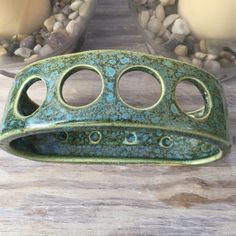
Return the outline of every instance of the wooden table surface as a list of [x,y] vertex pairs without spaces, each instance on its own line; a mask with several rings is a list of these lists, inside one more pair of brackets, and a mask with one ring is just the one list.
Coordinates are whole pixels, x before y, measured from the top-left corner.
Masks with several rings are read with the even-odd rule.
[[[87,165],[53,164],[34,162],[19,158],[0,150],[0,236],[17,235],[15,236],[54,235],[76,236],[85,235],[131,235],[135,236],[142,235],[219,235],[236,235],[236,112],[236,79],[224,83],[229,110],[231,129],[234,144],[231,154],[221,160],[205,166],[187,167],[175,167],[148,165]],[[146,51],[142,38],[139,34],[134,21],[130,14],[126,0],[100,0],[93,20],[88,28],[88,37],[83,49],[119,48]],[[3,115],[3,108],[13,80],[5,77],[0,77],[0,114]]]

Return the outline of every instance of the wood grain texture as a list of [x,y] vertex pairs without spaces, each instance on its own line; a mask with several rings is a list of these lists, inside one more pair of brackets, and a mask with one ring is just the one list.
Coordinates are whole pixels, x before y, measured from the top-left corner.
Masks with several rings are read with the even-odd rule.
[[[147,235],[215,235],[219,236],[226,235],[236,235],[236,84],[236,80],[231,80],[224,84],[229,110],[231,129],[234,144],[231,154],[219,161],[205,166],[189,167],[173,167],[149,165],[90,165],[52,164],[35,162],[22,159],[0,151],[0,236],[26,236],[59,235],[63,236],[86,235],[128,235],[132,236]],[[138,32],[128,9],[127,0],[100,0],[94,18],[89,27],[88,37],[83,49],[121,48],[145,51],[145,46],[141,37]],[[5,77],[0,77],[0,114],[2,115],[5,102],[13,80]]]

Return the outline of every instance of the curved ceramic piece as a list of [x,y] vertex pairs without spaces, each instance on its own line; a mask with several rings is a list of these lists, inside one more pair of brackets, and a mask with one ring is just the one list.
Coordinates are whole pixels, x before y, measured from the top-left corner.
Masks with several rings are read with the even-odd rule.
[[[106,50],[104,51],[92,51],[56,57],[40,61],[28,66],[18,74],[7,105],[0,133],[0,144],[3,149],[14,154],[35,160],[57,162],[92,163],[152,163],[178,165],[203,164],[219,159],[227,152],[231,145],[227,124],[227,113],[221,85],[212,75],[193,66],[178,61],[135,52]],[[152,74],[161,84],[162,92],[159,102],[146,109],[136,109],[129,106],[120,98],[118,91],[118,81],[122,74],[135,69],[142,70]],[[103,82],[103,88],[99,97],[89,105],[77,108],[67,105],[62,97],[62,85],[69,74],[84,68],[88,68],[99,73]],[[175,89],[179,82],[186,79],[196,85],[202,94],[206,104],[204,108],[190,113],[183,113],[175,98]],[[39,108],[26,95],[27,88],[39,78],[44,81],[47,88],[47,96],[43,104]],[[30,115],[31,110],[37,110]]]

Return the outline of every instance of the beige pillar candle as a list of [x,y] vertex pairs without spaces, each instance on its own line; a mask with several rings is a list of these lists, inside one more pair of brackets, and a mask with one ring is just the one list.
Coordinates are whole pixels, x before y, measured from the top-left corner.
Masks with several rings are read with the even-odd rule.
[[43,21],[47,18],[50,13],[50,0],[0,0],[0,38],[9,38],[14,35],[21,34],[27,34],[31,33],[39,28],[43,25]]
[[178,10],[181,17],[187,21],[192,31],[196,37],[203,39],[231,40],[236,40],[236,29],[235,25],[236,21],[236,0],[179,0]]

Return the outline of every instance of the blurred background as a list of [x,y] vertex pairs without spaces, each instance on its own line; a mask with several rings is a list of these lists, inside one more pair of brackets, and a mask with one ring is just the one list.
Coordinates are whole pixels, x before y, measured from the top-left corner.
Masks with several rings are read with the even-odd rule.
[[[231,154],[221,160],[205,166],[187,167],[154,166],[150,165],[79,165],[42,163],[26,160],[6,153],[0,150],[0,235],[28,236],[37,235],[43,236],[50,235],[129,235],[133,236],[144,235],[236,235],[236,136],[236,84],[233,79],[223,83],[229,111],[230,124],[234,145]],[[98,0],[98,4],[87,29],[87,35],[81,50],[102,49],[124,49],[147,52],[145,41],[138,28],[136,19],[131,12],[127,0]],[[159,89],[152,84],[150,75],[134,74],[127,75],[128,81],[122,85],[124,96],[128,96],[127,100],[134,106],[149,105]],[[70,103],[74,104],[88,102],[99,89],[99,83],[94,81],[96,74],[92,74],[88,71],[82,74],[72,76],[65,86],[64,98]],[[184,109],[191,110],[203,105],[200,92],[187,83],[180,91],[180,99]],[[2,116],[9,92],[14,80],[5,76],[0,76],[0,116]],[[39,104],[43,102],[46,93],[45,88],[38,82],[28,94]],[[146,83],[147,79],[151,83]]]

